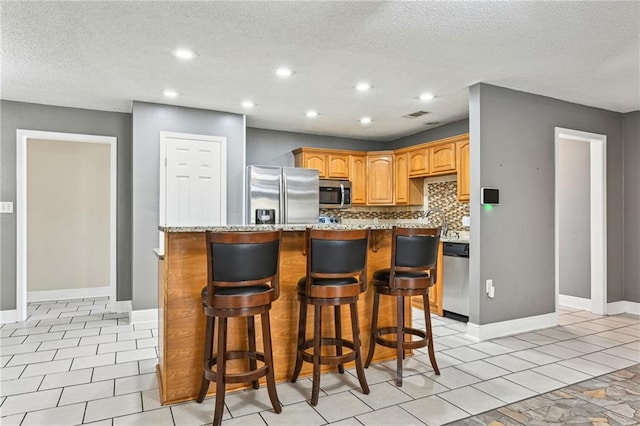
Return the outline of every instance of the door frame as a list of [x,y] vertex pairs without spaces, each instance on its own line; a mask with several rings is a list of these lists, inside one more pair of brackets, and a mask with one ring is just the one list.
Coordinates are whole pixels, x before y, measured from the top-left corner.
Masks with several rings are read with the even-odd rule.
[[591,293],[590,306],[592,314],[607,315],[607,226],[606,161],[606,135],[592,133],[556,127],[555,132],[555,205],[554,209],[555,267],[555,281],[556,311],[558,311],[559,299],[559,196],[559,147],[560,139],[569,139],[589,143],[590,149],[590,227]]
[[16,321],[25,321],[27,314],[27,211],[27,141],[31,139],[106,144],[110,145],[110,199],[109,208],[110,212],[109,231],[109,264],[110,312],[116,312],[117,298],[117,138],[110,136],[86,135],[82,134],[16,129],[16,199],[17,203],[16,214],[16,307]]
[[[227,179],[226,181],[227,172],[226,168],[227,162],[227,138],[222,136],[216,136],[175,132],[160,131],[159,184],[159,226],[166,226],[166,188],[167,140],[172,138],[192,140],[202,142],[217,142],[221,144],[221,156],[223,157],[221,163],[222,171],[225,177],[225,181],[221,188],[221,202],[222,206],[221,225],[226,225],[227,221]],[[159,231],[159,253],[164,255],[164,232]]]

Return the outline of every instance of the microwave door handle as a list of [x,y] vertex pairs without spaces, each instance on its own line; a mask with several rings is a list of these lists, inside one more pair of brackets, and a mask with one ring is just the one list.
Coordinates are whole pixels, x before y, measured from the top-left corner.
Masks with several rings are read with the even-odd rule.
[[341,183],[340,185],[341,193],[340,208],[343,208],[344,206],[345,195],[345,191],[344,184]]

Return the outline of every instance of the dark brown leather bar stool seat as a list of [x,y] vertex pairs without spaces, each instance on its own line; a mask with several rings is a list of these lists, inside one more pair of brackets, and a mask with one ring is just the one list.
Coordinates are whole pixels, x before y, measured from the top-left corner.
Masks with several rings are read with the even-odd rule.
[[[369,230],[329,230],[307,229],[305,234],[307,255],[307,274],[298,281],[298,298],[300,305],[297,358],[291,382],[295,382],[299,375],[303,361],[313,363],[313,379],[311,405],[317,405],[319,395],[320,377],[320,365],[338,366],[339,373],[344,373],[344,364],[355,360],[357,374],[363,393],[368,394],[369,390],[364,373],[361,351],[357,305],[359,294],[366,290],[366,267],[369,236]],[[322,337],[322,309],[324,307],[334,307],[334,315],[335,337]],[[350,307],[352,334],[352,340],[342,338],[341,306],[346,304]],[[306,341],[306,321],[308,305],[314,305],[314,338]],[[343,353],[343,348],[347,348],[347,353]]]
[[[436,361],[433,344],[428,292],[430,287],[436,284],[437,268],[437,258],[440,228],[400,228],[393,226],[392,231],[392,241],[391,268],[376,271],[373,278],[374,290],[374,298],[370,345],[365,367],[369,366],[373,357],[376,343],[386,347],[395,348],[397,360],[396,382],[398,386],[402,386],[402,368],[405,351],[427,346],[431,364],[436,374],[440,374]],[[421,296],[423,300],[426,330],[419,330],[405,325],[404,310],[404,297]],[[378,318],[379,300],[381,294],[395,296],[397,303],[396,326],[378,327],[377,322]],[[390,334],[395,334],[395,339],[382,337]],[[418,336],[419,340],[411,340],[412,336]]]
[[[213,425],[221,425],[224,409],[225,387],[226,383],[251,383],[255,389],[259,388],[259,378],[266,376],[268,392],[274,411],[280,413],[281,407],[277,396],[273,363],[269,313],[271,303],[279,298],[279,261],[282,230],[266,232],[206,232],[207,248],[208,274],[207,286],[202,290],[202,298],[206,320],[206,327],[202,383],[197,401],[202,403],[207,393],[210,381],[216,382],[216,398]],[[246,317],[248,345],[248,349],[227,350],[227,333],[228,318]],[[259,314],[261,318],[263,348],[263,352],[257,352],[256,345],[254,316]],[[241,372],[227,372],[227,360],[246,360],[248,368]],[[214,331],[217,319],[217,346],[214,351]]]

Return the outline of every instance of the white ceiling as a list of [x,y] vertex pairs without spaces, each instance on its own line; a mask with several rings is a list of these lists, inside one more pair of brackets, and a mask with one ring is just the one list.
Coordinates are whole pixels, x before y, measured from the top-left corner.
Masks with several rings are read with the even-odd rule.
[[[392,140],[431,128],[425,122],[447,123],[468,117],[468,86],[482,82],[619,112],[640,111],[640,2],[430,2],[181,2],[1,2],[2,41],[1,92],[2,99],[103,110],[130,112],[133,100],[163,103],[247,114],[247,125],[252,127],[383,141]],[[199,55],[191,62],[179,61],[170,54],[175,47],[190,47]],[[287,81],[276,77],[273,71],[282,64],[296,71]],[[353,86],[360,80],[370,81],[374,87],[367,93],[357,93]],[[172,101],[162,96],[162,90],[171,87],[181,94]],[[423,109],[431,114],[410,120],[401,116]],[[437,97],[428,103],[419,101],[418,94],[430,91]],[[246,112],[239,103],[251,98],[258,107]],[[306,109],[316,109],[321,114],[313,120],[303,116]],[[356,121],[364,115],[372,116],[373,123],[365,127]]]

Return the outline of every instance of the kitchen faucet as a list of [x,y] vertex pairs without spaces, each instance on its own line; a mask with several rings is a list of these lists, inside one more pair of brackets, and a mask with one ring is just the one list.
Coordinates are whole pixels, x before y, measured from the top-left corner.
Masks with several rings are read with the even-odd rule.
[[423,215],[423,219],[427,220],[429,216],[433,213],[437,213],[440,217],[442,224],[441,235],[442,237],[446,237],[448,232],[448,226],[446,218],[446,216],[442,210],[438,208],[434,207],[435,208],[429,208]]

